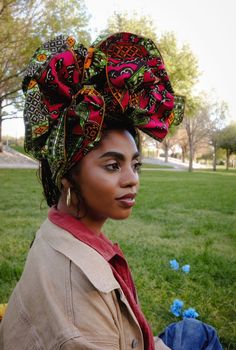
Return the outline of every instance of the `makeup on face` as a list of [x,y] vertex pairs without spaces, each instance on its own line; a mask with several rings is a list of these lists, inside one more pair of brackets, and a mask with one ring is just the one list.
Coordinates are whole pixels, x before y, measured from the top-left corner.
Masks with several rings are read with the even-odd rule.
[[118,219],[125,219],[131,214],[132,208],[135,204],[135,199],[139,185],[139,170],[141,165],[140,160],[140,156],[133,138],[127,130],[111,130],[106,135],[97,148],[87,154],[80,162],[80,170],[75,179],[79,186],[86,206],[86,215],[84,219],[89,224],[96,225],[101,228],[107,218]]

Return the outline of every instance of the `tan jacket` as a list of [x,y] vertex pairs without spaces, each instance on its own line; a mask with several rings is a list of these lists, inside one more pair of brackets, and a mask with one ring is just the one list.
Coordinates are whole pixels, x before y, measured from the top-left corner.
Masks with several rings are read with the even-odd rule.
[[[30,250],[22,276],[15,289],[9,301],[6,313],[0,325],[0,350],[113,350],[144,349],[142,333],[138,323],[127,301],[106,260],[93,249],[75,238],[70,234],[52,223],[47,219],[38,232],[34,243]],[[155,349],[167,349],[162,342],[158,341]]]

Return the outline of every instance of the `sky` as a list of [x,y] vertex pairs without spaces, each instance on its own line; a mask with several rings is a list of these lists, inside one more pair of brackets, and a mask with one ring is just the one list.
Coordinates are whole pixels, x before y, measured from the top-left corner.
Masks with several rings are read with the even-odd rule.
[[[236,7],[236,0],[167,0],[163,1],[159,0],[84,0],[88,11],[91,15],[90,26],[92,29],[92,39],[95,39],[101,29],[105,28],[108,18],[115,12],[122,12],[126,11],[132,15],[135,11],[138,15],[150,16],[156,28],[157,37],[168,31],[173,31],[180,47],[187,42],[198,61],[199,67],[201,74],[196,90],[209,92],[217,99],[225,101],[228,104],[230,119],[236,122],[236,90],[234,86],[236,79],[236,47],[235,43],[236,23],[235,19]],[[24,129],[23,120],[16,120],[3,122],[3,135],[10,135],[14,137],[19,137],[24,135]]]

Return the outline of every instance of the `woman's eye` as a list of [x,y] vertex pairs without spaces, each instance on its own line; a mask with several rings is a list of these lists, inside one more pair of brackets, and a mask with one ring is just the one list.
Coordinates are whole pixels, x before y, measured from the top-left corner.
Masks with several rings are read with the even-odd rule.
[[134,169],[137,173],[138,172],[141,170],[142,163],[140,162],[138,162],[134,164]]
[[117,171],[121,168],[120,167],[118,163],[110,163],[112,164],[108,164],[104,167],[108,170],[111,171]]

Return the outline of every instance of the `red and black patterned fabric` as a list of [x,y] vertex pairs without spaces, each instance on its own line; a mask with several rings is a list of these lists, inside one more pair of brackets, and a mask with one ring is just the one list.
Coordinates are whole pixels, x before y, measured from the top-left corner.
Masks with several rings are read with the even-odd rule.
[[26,71],[23,83],[23,88],[26,98],[24,113],[25,127],[25,149],[37,159],[47,158],[52,172],[53,179],[60,189],[61,177],[91,149],[100,141],[102,129],[109,123],[118,122],[128,126],[136,127],[155,139],[160,141],[164,139],[172,123],[177,125],[183,120],[184,106],[184,97],[174,95],[161,55],[152,40],[130,33],[118,33],[105,38],[98,38],[88,50],[81,44],[76,42],[74,38],[60,36],[42,45],[35,53]]

